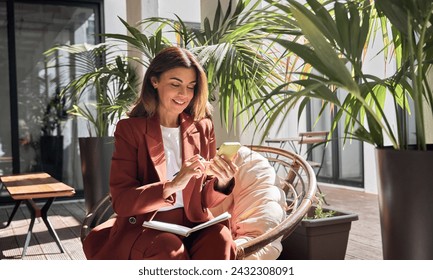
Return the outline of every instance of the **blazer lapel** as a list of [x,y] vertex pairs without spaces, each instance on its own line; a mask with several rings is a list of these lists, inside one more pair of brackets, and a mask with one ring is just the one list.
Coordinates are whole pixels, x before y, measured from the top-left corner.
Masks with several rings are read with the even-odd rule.
[[[146,134],[145,134],[148,151],[160,179],[161,180],[166,180],[166,162],[162,134],[159,122],[158,116],[156,115],[147,119],[147,123]],[[180,121],[182,157],[182,162],[195,154],[199,153],[200,138],[200,134],[195,125],[192,117],[184,113],[180,114]]]
[[[180,123],[182,135],[183,160],[187,159],[200,152],[200,133],[196,126],[194,122],[192,117],[186,114],[182,113],[180,116]],[[200,203],[201,199],[201,188],[204,178],[203,176],[201,180],[194,177],[192,177],[188,185],[183,191],[184,207],[189,219],[197,220],[196,216],[197,214],[200,218],[202,214],[197,208],[194,204]],[[202,182],[197,182],[198,179]]]
[[152,117],[147,119],[147,127],[145,136],[148,150],[151,158],[160,180],[166,180],[166,162],[163,143],[162,134],[157,114]]
[[194,155],[199,153],[200,149],[200,134],[197,128],[194,124],[192,117],[184,113],[180,114],[180,124],[182,136],[181,138],[182,140],[182,151],[183,161],[193,156]]

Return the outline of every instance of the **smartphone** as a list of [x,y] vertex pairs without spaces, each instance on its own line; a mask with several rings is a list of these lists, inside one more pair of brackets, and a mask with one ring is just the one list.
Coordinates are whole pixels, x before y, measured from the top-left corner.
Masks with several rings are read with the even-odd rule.
[[224,155],[225,158],[230,160],[231,161],[233,160],[241,145],[239,142],[224,142],[220,147],[217,152],[218,155]]

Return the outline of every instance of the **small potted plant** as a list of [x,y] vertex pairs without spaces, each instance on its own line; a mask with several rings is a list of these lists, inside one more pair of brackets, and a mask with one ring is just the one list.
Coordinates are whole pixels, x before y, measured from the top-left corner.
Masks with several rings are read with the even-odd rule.
[[278,259],[316,260],[344,260],[346,252],[350,228],[352,221],[358,220],[358,215],[351,213],[329,209],[323,207],[324,199],[323,194],[317,193],[317,203],[310,210],[305,218],[301,222],[292,234],[282,241],[284,249]]

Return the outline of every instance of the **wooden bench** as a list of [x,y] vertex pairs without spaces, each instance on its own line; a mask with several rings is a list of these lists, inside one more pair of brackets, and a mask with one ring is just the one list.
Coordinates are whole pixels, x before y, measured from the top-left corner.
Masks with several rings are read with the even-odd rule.
[[[64,251],[56,232],[49,221],[47,215],[49,209],[56,197],[73,196],[75,192],[74,188],[58,181],[46,173],[30,173],[28,174],[24,174],[5,176],[0,176],[0,183],[6,188],[10,195],[16,202],[13,210],[4,228],[9,226],[22,201],[24,200],[31,214],[31,220],[27,234],[22,254],[23,258],[31,239],[34,223],[36,218],[42,218],[49,232],[54,239],[63,254]],[[34,201],[34,199],[46,199],[46,202],[41,209]]]

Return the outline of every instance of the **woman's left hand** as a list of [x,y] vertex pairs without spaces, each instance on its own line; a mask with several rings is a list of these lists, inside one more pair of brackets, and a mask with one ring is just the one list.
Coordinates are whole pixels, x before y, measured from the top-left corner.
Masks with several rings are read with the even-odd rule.
[[224,190],[233,178],[235,174],[238,170],[238,166],[234,162],[227,159],[222,155],[216,155],[210,162],[206,169],[206,173],[209,175],[212,175],[218,178],[218,183],[217,188],[220,190]]

